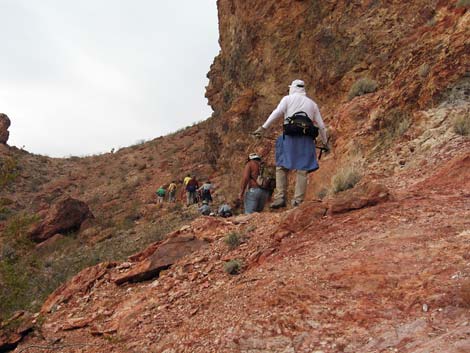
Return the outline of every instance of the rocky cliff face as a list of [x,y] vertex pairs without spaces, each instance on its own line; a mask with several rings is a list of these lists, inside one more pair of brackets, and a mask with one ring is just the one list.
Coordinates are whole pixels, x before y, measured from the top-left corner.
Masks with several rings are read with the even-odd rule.
[[9,136],[9,132],[8,129],[11,123],[10,120],[7,115],[0,113],[0,144],[6,144],[8,140]]
[[[410,125],[413,131],[424,120],[421,113],[442,103],[453,104],[468,101],[470,85],[469,42],[468,37],[469,15],[465,7],[456,7],[454,1],[416,1],[410,2],[365,1],[272,1],[244,3],[218,0],[221,53],[214,61],[209,74],[210,82],[206,94],[215,113],[213,119],[219,122],[218,132],[232,159],[234,151],[245,153],[254,148],[265,154],[271,152],[235,132],[248,132],[261,124],[275,107],[283,95],[287,95],[287,86],[293,79],[300,78],[306,81],[308,94],[316,100],[333,137],[336,161],[360,151],[361,157],[370,157],[369,152],[384,142],[376,137],[388,134],[387,129],[395,129],[394,125]],[[375,81],[378,87],[374,93],[350,101],[349,94],[353,85],[363,77]],[[323,180],[320,172],[314,179]],[[225,154],[219,159],[224,162]]]
[[[27,251],[34,256],[34,266],[55,279],[58,264],[66,268],[63,255],[94,254],[89,267],[59,287],[46,300],[39,315],[18,315],[30,320],[22,325],[8,320],[1,325],[0,346],[12,348],[27,334],[17,351],[39,346],[78,352],[389,352],[437,352],[458,353],[470,351],[468,312],[470,301],[469,245],[470,141],[468,137],[470,106],[470,11],[453,1],[249,1],[218,0],[221,51],[209,71],[210,82],[206,94],[215,114],[207,121],[173,135],[101,156],[55,160],[0,145],[2,164],[0,219],[2,253],[0,279],[12,281],[10,270],[26,243],[11,241],[25,217],[12,218],[5,209],[17,216],[26,211],[44,217],[63,193],[86,202],[95,216],[75,234]],[[273,162],[273,140],[254,141],[247,133],[262,123],[295,78],[305,79],[309,94],[318,102],[332,136],[333,152],[322,159],[320,171],[310,175],[308,200],[299,208],[228,219],[201,217],[191,222],[195,214],[177,207],[157,208],[151,198],[155,186],[193,171],[216,182],[220,196],[237,195],[240,170],[246,155],[254,150]],[[339,193],[333,178],[352,168],[362,179],[353,189]],[[362,77],[376,82],[376,89],[356,90],[352,88]],[[272,130],[272,139],[281,127]]]

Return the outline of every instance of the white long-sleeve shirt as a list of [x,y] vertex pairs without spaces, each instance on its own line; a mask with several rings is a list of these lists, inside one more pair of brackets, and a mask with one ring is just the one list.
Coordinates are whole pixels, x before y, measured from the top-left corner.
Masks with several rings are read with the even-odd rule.
[[314,101],[307,97],[303,88],[297,87],[291,87],[291,91],[289,95],[282,98],[278,106],[270,115],[262,127],[266,129],[275,121],[283,116],[285,122],[288,117],[294,116],[293,115],[298,112],[305,112],[319,130],[320,137],[325,145],[327,144],[327,135],[325,126],[318,107]]

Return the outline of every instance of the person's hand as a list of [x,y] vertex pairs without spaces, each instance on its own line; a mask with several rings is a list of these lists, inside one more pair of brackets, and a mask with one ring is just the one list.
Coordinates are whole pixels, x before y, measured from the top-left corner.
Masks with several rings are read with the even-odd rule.
[[324,153],[327,154],[331,151],[331,147],[329,143],[329,142],[325,144],[323,144],[323,146],[321,148]]
[[263,136],[265,131],[267,130],[261,126],[255,130],[252,134],[256,137],[259,138]]

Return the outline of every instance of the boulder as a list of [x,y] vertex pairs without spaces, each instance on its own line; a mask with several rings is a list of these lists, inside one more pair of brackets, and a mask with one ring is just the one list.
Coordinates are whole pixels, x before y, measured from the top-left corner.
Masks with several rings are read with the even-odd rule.
[[122,284],[128,282],[136,282],[148,280],[157,276],[163,270],[168,268],[181,258],[190,254],[204,247],[208,246],[208,242],[197,238],[193,236],[181,236],[171,238],[156,245],[149,247],[153,250],[151,254],[145,253],[148,257],[133,265],[130,270],[122,274],[117,275],[113,279],[116,284]]
[[337,214],[376,205],[382,202],[389,200],[390,196],[388,188],[381,184],[371,183],[366,183],[358,186],[352,189],[340,193],[336,198],[331,201],[329,209],[329,214]]
[[36,242],[43,242],[57,233],[66,234],[71,231],[78,230],[84,221],[89,218],[94,218],[87,204],[71,197],[66,198],[61,200],[56,204],[52,208],[48,213],[43,221],[33,226],[29,231],[29,235],[32,240]]
[[0,352],[8,352],[16,348],[21,341],[34,327],[32,314],[27,312],[21,311],[15,313],[12,317],[5,322],[0,322]]
[[6,144],[8,140],[9,136],[9,132],[8,129],[11,123],[10,120],[6,114],[0,113],[0,144]]
[[69,300],[73,297],[78,295],[82,295],[91,289],[96,281],[103,277],[107,273],[109,269],[115,267],[116,264],[111,262],[104,263],[101,263],[92,267],[87,267],[69,281],[57,288],[45,301],[41,309],[42,314],[51,312],[56,307],[60,304]]
[[280,225],[280,229],[286,231],[290,233],[294,233],[302,230],[306,228],[313,222],[321,218],[326,215],[327,211],[327,205],[319,201],[306,201],[296,208],[289,213],[283,220]]

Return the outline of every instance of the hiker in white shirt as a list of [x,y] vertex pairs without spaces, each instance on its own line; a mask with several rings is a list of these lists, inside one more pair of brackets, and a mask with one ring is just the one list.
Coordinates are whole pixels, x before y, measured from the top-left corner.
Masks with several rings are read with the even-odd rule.
[[[307,174],[316,170],[319,168],[316,155],[315,142],[312,136],[300,135],[291,135],[284,133],[276,141],[276,190],[274,196],[274,201],[271,205],[271,208],[278,208],[286,206],[287,193],[287,174],[289,170],[296,170],[296,184],[294,197],[291,205],[296,206],[303,202],[305,196],[307,185]],[[305,86],[303,80],[294,80],[289,87],[289,95],[282,98],[276,109],[272,112],[263,125],[258,128],[253,134],[257,136],[262,136],[267,129],[277,120],[283,116],[284,121],[284,127],[295,116],[300,115],[311,120],[318,131],[326,150],[329,150],[327,134],[325,126],[318,107],[316,103],[306,95]]]

